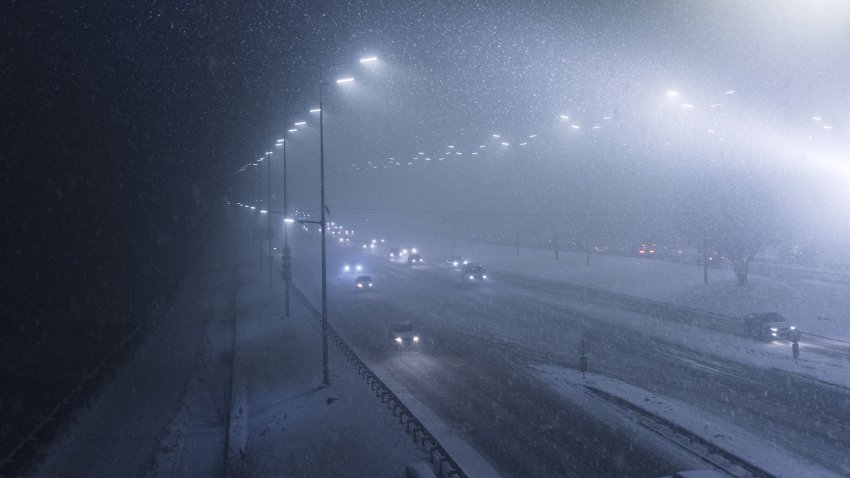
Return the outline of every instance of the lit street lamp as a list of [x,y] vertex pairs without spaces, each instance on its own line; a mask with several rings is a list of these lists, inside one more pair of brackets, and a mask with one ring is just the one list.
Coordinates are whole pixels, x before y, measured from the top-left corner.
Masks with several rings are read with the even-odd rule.
[[[320,164],[320,221],[298,220],[300,224],[310,223],[319,225],[321,236],[321,315],[322,337],[323,373],[323,385],[329,385],[328,331],[327,304],[327,268],[326,245],[327,218],[328,212],[325,199],[325,170],[324,147],[324,114],[323,99],[326,80],[320,77],[318,84],[319,103],[318,108],[311,108],[310,112],[319,114]],[[342,85],[354,82],[354,77],[345,77],[336,80],[337,84]],[[370,64],[378,61],[377,57],[360,58],[360,64]],[[297,128],[290,128],[287,132],[296,132]],[[295,125],[302,125],[307,122],[300,121]]]
[[[293,221],[288,216],[287,199],[288,189],[287,178],[286,133],[284,131],[284,137],[277,141],[276,147],[283,147],[283,196],[284,236],[284,244],[282,254],[283,268],[287,269],[287,262],[290,255],[290,249],[288,243],[288,229],[287,225]],[[291,273],[284,269],[285,299],[285,317],[290,317],[290,283]]]

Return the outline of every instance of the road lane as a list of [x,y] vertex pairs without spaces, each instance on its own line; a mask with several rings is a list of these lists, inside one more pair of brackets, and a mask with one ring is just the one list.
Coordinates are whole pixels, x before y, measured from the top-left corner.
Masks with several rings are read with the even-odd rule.
[[[342,248],[330,252],[331,271],[341,270],[342,259],[362,264],[375,281],[376,290],[360,293],[354,290],[354,274],[331,273],[331,320],[351,344],[388,369],[403,384],[425,400],[426,404],[452,423],[462,426],[468,438],[507,475],[533,469],[540,473],[592,474],[597,464],[591,457],[628,457],[629,467],[650,475],[680,469],[682,465],[644,451],[633,457],[621,442],[622,436],[599,428],[599,424],[550,395],[524,373],[508,366],[512,363],[542,362],[576,368],[580,340],[590,343],[592,369],[659,394],[689,402],[702,409],[770,435],[779,444],[829,468],[838,469],[849,466],[843,452],[850,444],[846,431],[850,411],[846,393],[830,387],[812,387],[812,383],[778,370],[755,369],[687,349],[687,340],[664,340],[650,333],[587,314],[587,305],[564,297],[555,291],[539,291],[531,285],[493,281],[482,286],[462,282],[459,271],[436,265],[426,254],[426,266],[412,268],[406,264],[389,262],[383,257]],[[426,344],[420,359],[395,361],[387,353],[387,333],[393,322],[408,319],[419,325]],[[593,431],[588,435],[570,435],[558,420],[567,415],[574,430]],[[587,444],[610,444],[612,448],[587,450]],[[623,474],[623,467],[606,469],[607,474]]]

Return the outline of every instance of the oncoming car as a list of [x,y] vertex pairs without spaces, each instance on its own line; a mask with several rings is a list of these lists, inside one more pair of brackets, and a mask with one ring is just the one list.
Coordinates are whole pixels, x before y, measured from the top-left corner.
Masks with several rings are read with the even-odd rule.
[[422,338],[411,322],[404,322],[402,323],[396,323],[392,328],[389,333],[390,338],[394,347],[399,348],[418,348]]
[[794,343],[798,342],[801,336],[800,330],[793,325],[786,325],[784,317],[777,313],[773,312],[766,313],[752,313],[743,317],[743,328],[745,333],[751,337],[762,341],[787,340]]
[[361,272],[363,269],[361,264],[357,264],[353,266],[349,265],[350,264],[345,264],[343,267],[343,272],[350,272],[352,271]]
[[453,256],[446,261],[449,266],[452,267],[456,268],[461,267],[468,264],[470,262],[461,256]]
[[422,264],[424,261],[421,255],[415,253],[411,253],[408,257],[407,263],[411,265],[415,265]]
[[462,269],[462,277],[464,281],[482,281],[487,279],[486,271],[482,264],[465,264]]
[[389,260],[394,260],[401,257],[401,252],[399,248],[390,248],[387,252],[387,256],[391,259]]
[[371,277],[367,275],[361,275],[356,278],[355,283],[355,287],[359,290],[367,290],[373,288],[373,281]]

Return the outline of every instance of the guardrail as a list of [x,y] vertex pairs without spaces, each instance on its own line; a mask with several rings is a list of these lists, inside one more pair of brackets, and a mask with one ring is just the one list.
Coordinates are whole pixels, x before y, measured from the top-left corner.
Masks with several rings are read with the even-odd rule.
[[[770,478],[777,477],[756,465],[749,462],[682,426],[661,416],[646,410],[620,397],[611,394],[599,388],[589,385],[584,387],[592,393],[613,404],[654,422],[687,440],[690,445],[698,445],[708,452],[708,456],[700,454],[700,457],[732,476],[744,476]],[[658,433],[653,427],[644,425],[645,427]]]
[[[414,443],[418,444],[427,451],[435,474],[442,478],[468,478],[455,461],[438,441],[404,404],[377,376],[357,355],[332,326],[328,323],[328,337],[353,367],[358,375],[362,378],[376,395],[399,420],[399,424],[404,426],[406,431],[413,439]],[[298,299],[308,310],[314,319],[321,320],[321,313],[295,285],[291,283],[291,290]]]

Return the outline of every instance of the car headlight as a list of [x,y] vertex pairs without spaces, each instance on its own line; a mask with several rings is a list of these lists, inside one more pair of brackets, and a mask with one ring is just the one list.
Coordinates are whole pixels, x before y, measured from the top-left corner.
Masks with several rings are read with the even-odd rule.
[[474,275],[470,275],[469,278],[470,279],[474,279]]
[[362,266],[358,264],[356,267],[357,272],[358,271],[361,271],[362,270]]
[[775,327],[770,327],[770,330],[773,332],[777,332],[779,329]]
[[790,330],[796,330],[796,326],[790,326]]
[[412,248],[411,251],[413,253],[417,253],[417,249],[416,248]]
[[413,339],[414,342],[419,342],[419,340],[420,340],[418,336],[414,336]]
[[370,287],[374,286],[372,285],[374,284],[370,282],[368,285]]
[[363,286],[363,284],[362,283],[358,283],[356,286],[359,288],[362,288]]
[[400,337],[395,337],[395,342],[401,344],[402,342],[402,338]]
[[467,265],[469,262],[465,260],[463,262],[464,265]]
[[486,275],[482,275],[482,278],[485,279],[488,277]]
[[456,261],[454,261],[453,264],[453,266],[458,266],[458,262]]
[[346,272],[350,271],[350,266],[346,265],[345,267],[344,265],[344,271]]

